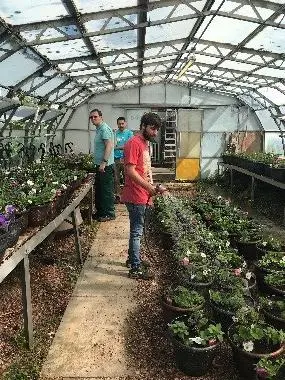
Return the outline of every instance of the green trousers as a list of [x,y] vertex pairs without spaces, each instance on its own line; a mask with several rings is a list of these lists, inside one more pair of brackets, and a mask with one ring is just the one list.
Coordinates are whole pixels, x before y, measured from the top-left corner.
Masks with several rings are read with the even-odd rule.
[[96,166],[95,185],[95,201],[96,213],[98,217],[107,217],[105,216],[113,217],[115,216],[114,199],[114,170],[113,165],[105,166],[105,172],[99,172],[99,166]]

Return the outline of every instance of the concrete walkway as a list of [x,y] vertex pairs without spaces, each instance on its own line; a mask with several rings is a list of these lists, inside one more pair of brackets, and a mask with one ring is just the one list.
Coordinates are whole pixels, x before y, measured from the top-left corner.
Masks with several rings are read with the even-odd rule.
[[136,286],[136,281],[129,279],[127,275],[128,271],[125,264],[129,232],[128,214],[124,205],[118,205],[116,220],[100,224],[98,231],[71,298],[42,369],[41,378],[86,379],[114,378],[132,376],[132,372],[127,364],[125,354],[124,324],[129,312],[135,307],[134,298],[134,293]]

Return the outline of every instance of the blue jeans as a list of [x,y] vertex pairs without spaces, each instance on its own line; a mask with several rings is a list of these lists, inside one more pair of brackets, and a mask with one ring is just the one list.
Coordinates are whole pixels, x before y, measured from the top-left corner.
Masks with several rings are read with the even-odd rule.
[[144,222],[145,213],[146,205],[127,203],[126,202],[126,206],[129,213],[130,227],[129,247],[128,251],[128,255],[132,268],[138,268],[141,262],[140,257],[140,243],[143,232]]

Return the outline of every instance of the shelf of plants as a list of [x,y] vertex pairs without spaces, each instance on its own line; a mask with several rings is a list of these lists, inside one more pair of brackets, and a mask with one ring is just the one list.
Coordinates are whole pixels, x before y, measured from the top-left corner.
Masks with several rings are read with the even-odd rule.
[[71,214],[75,233],[75,244],[79,262],[82,262],[80,242],[75,210],[83,199],[91,192],[90,203],[90,221],[93,201],[93,190],[94,174],[88,174],[88,167],[85,156],[72,154],[59,157],[47,157],[40,163],[33,163],[29,166],[12,168],[8,170],[0,172],[2,186],[0,191],[0,284],[18,265],[21,270],[22,278],[23,306],[25,335],[31,347],[33,340],[32,332],[31,297],[29,278],[29,254],[64,221]]
[[270,236],[266,237],[260,225],[245,213],[220,197],[216,198],[204,193],[198,193],[194,198],[162,197],[156,199],[156,216],[162,237],[171,238],[172,246],[169,252],[175,264],[175,280],[170,288],[164,292],[162,305],[173,345],[178,368],[190,376],[202,376],[209,371],[223,339],[232,351],[234,362],[240,375],[247,379],[279,379],[285,365],[285,252],[284,243]]

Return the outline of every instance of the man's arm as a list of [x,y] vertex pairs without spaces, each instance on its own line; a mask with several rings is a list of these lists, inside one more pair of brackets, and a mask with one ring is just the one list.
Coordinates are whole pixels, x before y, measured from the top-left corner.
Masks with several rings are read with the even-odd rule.
[[101,162],[99,169],[99,171],[104,172],[105,170],[106,165],[108,160],[110,156],[111,152],[113,148],[113,142],[110,140],[109,139],[107,140],[104,139],[105,149],[104,151],[103,162]]
[[135,169],[136,167],[136,165],[132,164],[127,164],[125,167],[126,173],[135,183],[142,187],[149,192],[150,195],[152,196],[157,194],[157,190],[156,187],[151,184],[146,180],[141,177]]

